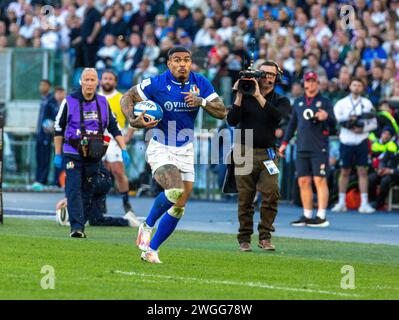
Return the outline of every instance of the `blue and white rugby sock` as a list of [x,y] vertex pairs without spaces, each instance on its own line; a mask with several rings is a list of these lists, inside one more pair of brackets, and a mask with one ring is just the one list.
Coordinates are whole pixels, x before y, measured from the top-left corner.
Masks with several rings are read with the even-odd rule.
[[[180,219],[184,212],[184,208],[180,208],[172,207],[161,219],[157,230],[155,234],[150,243],[150,250],[158,250],[159,246],[172,234],[176,227]],[[180,218],[175,217],[177,214]]]
[[155,199],[149,215],[148,216],[146,220],[146,224],[150,227],[153,228],[156,222],[166,211],[172,207],[174,203],[168,200],[165,194],[165,192],[161,192]]

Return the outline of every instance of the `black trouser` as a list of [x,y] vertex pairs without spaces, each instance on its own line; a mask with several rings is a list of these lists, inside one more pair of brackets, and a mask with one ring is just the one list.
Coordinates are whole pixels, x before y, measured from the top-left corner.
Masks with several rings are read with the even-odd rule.
[[47,182],[50,166],[51,146],[52,148],[51,140],[45,139],[38,139],[36,143],[36,162],[37,166],[36,169],[35,181],[36,181],[42,184],[46,184]]
[[96,56],[98,49],[98,45],[96,44],[91,44],[83,43],[82,46],[82,54],[84,67],[94,67],[96,62]]
[[72,156],[64,155],[64,164],[66,168],[66,187],[67,207],[72,231],[77,230],[84,231],[86,221],[95,226],[127,226],[128,222],[124,219],[120,217],[116,218],[108,217],[103,217],[104,209],[105,194],[97,197],[93,195],[93,185],[87,181],[98,173],[102,161],[95,162],[85,161]]
[[73,47],[75,50],[75,69],[80,68],[86,67],[85,66],[84,60],[82,47],[79,43],[79,45]]
[[[51,156],[52,150],[52,144],[51,140],[45,139],[38,139],[36,142],[36,164],[37,164],[35,176],[35,181],[36,181],[42,184],[47,184],[50,167]],[[63,169],[55,168],[54,171],[54,178],[53,185],[59,185],[59,177]]]
[[91,203],[91,207],[88,212],[85,212],[88,218],[89,224],[92,226],[128,226],[128,221],[121,217],[117,217],[103,216],[106,212],[106,194],[98,197],[93,196]]
[[[390,175],[380,176],[375,172],[369,175],[369,195],[370,199],[376,200],[376,207],[379,208],[385,205],[386,199],[389,193],[390,188],[395,184],[399,184],[399,176],[394,174]],[[377,185],[380,184],[380,190],[377,196]]]

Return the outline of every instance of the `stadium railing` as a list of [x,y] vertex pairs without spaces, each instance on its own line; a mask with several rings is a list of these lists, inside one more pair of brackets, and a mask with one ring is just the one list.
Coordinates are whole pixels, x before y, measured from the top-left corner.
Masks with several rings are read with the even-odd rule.
[[34,134],[36,130],[40,101],[40,96],[38,88],[40,79],[47,79],[51,81],[54,86],[62,86],[67,89],[70,85],[68,79],[70,78],[68,71],[66,57],[62,52],[35,48],[8,48],[0,52],[0,71],[2,75],[0,82],[0,104],[4,105],[4,111],[6,116],[5,131],[9,145],[10,155],[15,162],[13,166],[14,170],[5,170],[4,180],[7,182],[26,184],[32,182],[35,167],[34,154]]

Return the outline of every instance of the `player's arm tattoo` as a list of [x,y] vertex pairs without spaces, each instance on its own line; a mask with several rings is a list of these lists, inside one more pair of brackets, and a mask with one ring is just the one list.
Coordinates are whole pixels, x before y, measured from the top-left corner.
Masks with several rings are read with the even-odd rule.
[[162,186],[163,189],[179,188],[183,188],[183,183],[181,178],[181,174],[177,167],[173,165],[169,164],[162,166],[157,169],[154,174],[154,177],[158,183]]
[[223,119],[225,118],[227,114],[227,110],[223,102],[220,98],[221,97],[218,97],[214,99],[206,102],[206,106],[204,109],[212,116],[218,119]]
[[134,104],[143,100],[140,96],[138,92],[137,86],[138,85],[134,86],[125,93],[122,97],[120,103],[122,110],[122,111],[130,125],[135,128],[135,117],[133,112]]

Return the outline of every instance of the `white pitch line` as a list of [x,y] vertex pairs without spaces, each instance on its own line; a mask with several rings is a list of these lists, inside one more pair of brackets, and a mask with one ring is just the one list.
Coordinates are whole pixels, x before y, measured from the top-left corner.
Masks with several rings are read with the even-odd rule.
[[24,215],[16,214],[18,215],[12,214],[7,214],[6,217],[21,219],[39,220],[50,220],[48,221],[54,220],[55,222],[55,216],[43,215]]
[[131,276],[148,277],[170,280],[176,280],[198,282],[204,284],[216,284],[225,285],[238,286],[255,287],[286,291],[301,292],[322,294],[333,295],[347,297],[360,297],[356,294],[343,293],[331,291],[317,290],[300,288],[286,287],[276,286],[263,283],[255,282],[242,282],[219,280],[210,280],[192,277],[169,276],[165,275],[148,274],[132,272],[128,272],[117,270],[115,270],[114,273]]
[[[4,208],[4,211],[10,210],[8,211],[24,212],[43,213],[50,213],[54,215],[54,217],[46,215],[37,215],[40,217],[49,217],[54,218],[56,213],[55,210],[35,209],[31,209],[25,208],[27,209],[21,208],[11,208],[7,207],[9,208]],[[27,218],[34,217],[34,215],[28,215],[10,214],[6,214],[6,216],[11,217],[16,217]],[[143,221],[148,217],[144,216],[137,216],[137,218],[143,220]],[[107,215],[110,216],[114,217],[118,217],[120,216]]]
[[376,225],[376,227],[387,228],[399,228],[399,224],[394,224],[390,225]]
[[55,210],[36,209],[22,208],[13,208],[7,207],[3,209],[5,210],[3,211],[12,210],[10,211],[25,212],[43,213],[51,213],[55,215]]

